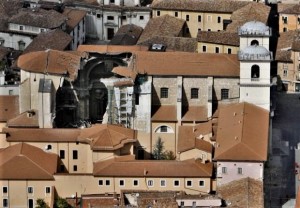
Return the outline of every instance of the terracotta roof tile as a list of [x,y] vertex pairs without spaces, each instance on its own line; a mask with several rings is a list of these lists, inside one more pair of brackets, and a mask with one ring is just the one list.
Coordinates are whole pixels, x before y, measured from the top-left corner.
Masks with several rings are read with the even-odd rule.
[[124,77],[132,78],[134,81],[137,75],[135,71],[133,71],[126,67],[118,66],[120,67],[114,67],[112,71],[114,73]]
[[71,80],[75,80],[80,66],[81,57],[74,53],[71,53],[54,50],[48,50],[44,51],[40,51],[28,53],[20,56],[18,60],[18,67],[26,71],[37,73],[46,73],[60,75],[68,76]]
[[7,126],[10,127],[30,127],[37,128],[39,127],[38,118],[38,111],[36,110],[32,110],[30,111],[24,112],[13,118],[9,120],[8,119]]
[[13,118],[19,114],[19,96],[7,95],[1,95],[0,98],[0,107],[1,105],[0,112],[0,121],[8,121],[8,120]]
[[33,40],[25,49],[23,54],[36,51],[41,51],[49,49],[58,50],[64,50],[68,47],[72,40],[72,36],[71,36],[59,29],[55,29],[57,30],[52,30],[45,32],[41,33],[36,37]]
[[210,43],[226,45],[237,46],[238,48],[239,44],[239,37],[237,33],[238,32],[232,33],[224,31],[214,32],[216,31],[199,31],[198,34],[197,38],[198,42]]
[[93,172],[94,176],[109,176],[132,177],[145,177],[145,175],[148,177],[162,177],[160,176],[169,177],[211,177],[213,169],[213,163],[208,163],[204,164],[197,160],[179,161],[169,161],[149,160],[145,160],[119,161],[115,159],[109,159],[111,160],[101,161],[94,163],[94,168]]
[[53,129],[39,128],[3,128],[3,133],[8,133],[7,137],[7,141],[12,142],[75,142],[80,141],[77,139],[80,133],[80,129],[65,129],[57,128]]
[[[178,141],[177,148],[178,152],[184,152],[195,148],[198,149],[211,153],[212,153],[212,144],[208,142],[201,139],[196,138],[198,133],[199,135],[200,133],[199,129],[197,133],[196,134],[195,127],[193,126],[179,126],[178,129]],[[203,135],[207,134],[205,133],[207,132],[202,132]]]
[[236,55],[222,54],[197,53],[177,52],[152,52],[138,51],[140,52],[135,52],[136,56],[135,57],[136,68],[137,72],[141,74],[156,75],[185,75],[204,76],[227,77],[239,77],[239,62]]
[[238,27],[240,27],[247,22],[252,21],[259,21],[264,23],[268,26],[268,22],[271,8],[270,7],[263,4],[254,2],[250,2],[249,4],[233,12],[231,16],[232,23],[231,23],[227,26],[226,31],[234,33],[237,33]]
[[75,28],[86,15],[87,13],[87,11],[79,10],[77,9],[65,8],[63,14],[64,15],[67,17],[67,22],[66,20],[67,26],[67,31],[70,32]]
[[53,10],[45,10],[37,8],[33,8],[35,9],[23,9],[19,10],[17,14],[11,17],[8,21],[10,23],[33,26],[42,28],[53,29],[58,28],[66,21],[66,17],[62,14]]
[[264,206],[264,197],[263,182],[250,178],[242,178],[244,179],[237,180],[218,187],[217,190],[219,196],[224,200],[231,203],[230,207],[248,207],[263,208]]
[[[151,120],[154,121],[168,121],[172,122],[173,121],[177,121],[177,115],[176,106],[170,105],[164,105],[160,106],[155,106],[155,107],[152,111],[152,116]],[[158,109],[155,109],[156,108]]]
[[18,0],[8,0],[10,1],[4,0],[0,0],[0,12],[2,16],[5,16],[9,17],[14,15],[18,13],[18,12],[22,7],[23,6],[23,2]]
[[295,4],[292,6],[290,5],[286,8],[280,11],[281,14],[300,14],[300,6],[299,4]]
[[267,154],[269,130],[269,112],[264,109],[248,103],[238,103],[236,104],[232,104],[220,109],[219,120],[218,118],[217,141],[217,145],[215,151],[215,155],[214,160],[219,161],[223,160],[242,161],[267,161]]
[[112,45],[135,45],[137,42],[141,34],[142,34],[143,28],[133,24],[128,24],[120,27],[117,32],[112,39],[109,44]]
[[138,44],[142,42],[144,42],[151,38],[155,36],[161,36],[176,37],[180,36],[182,31],[185,24],[185,21],[171,16],[169,15],[163,15],[163,16],[150,19],[138,41]]
[[153,44],[160,44],[165,45],[167,50],[175,51],[192,52],[196,52],[197,48],[197,40],[196,38],[178,37],[158,36],[154,36],[148,39],[143,42],[139,42],[139,45],[142,45],[150,47]]
[[121,53],[139,51],[147,51],[148,49],[148,47],[142,46],[133,45],[133,46],[113,45],[79,45],[79,48],[78,46],[77,51],[86,52],[90,52],[105,53],[112,54],[117,53]]
[[14,145],[1,150],[0,151],[0,179],[3,180],[54,180],[53,175],[57,170],[58,157],[56,154],[44,152],[42,149],[29,145],[25,143],[19,143],[21,144]]
[[300,50],[299,44],[295,43],[298,42],[294,40],[296,40],[300,37],[299,33],[300,32],[295,30],[291,30],[283,33],[280,33],[278,40],[277,46],[276,57],[275,59],[278,61],[292,61],[291,58],[291,50],[293,46],[294,41],[295,42],[294,47],[295,49],[299,48]]
[[231,13],[244,6],[250,3],[248,2],[242,1],[220,0],[171,0],[173,1],[167,0],[162,0],[160,1],[155,1],[153,2],[151,7],[154,9],[178,10],[188,11],[209,12],[214,12]]
[[184,114],[182,118],[182,121],[206,121],[208,120],[207,115],[207,107],[205,106],[188,106],[185,113]]
[[132,143],[137,141],[135,137],[135,131],[131,129],[125,128],[120,126],[112,125],[100,124],[98,125],[93,125],[92,127],[83,129],[80,131],[80,135],[78,137],[79,140],[88,141],[88,143],[90,143],[92,151],[93,150],[113,150],[118,149],[122,147],[127,143]]

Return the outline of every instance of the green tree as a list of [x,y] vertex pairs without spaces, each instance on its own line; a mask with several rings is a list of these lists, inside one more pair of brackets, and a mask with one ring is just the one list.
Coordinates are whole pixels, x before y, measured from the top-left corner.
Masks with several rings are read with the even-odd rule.
[[44,199],[39,198],[39,199],[36,200],[36,204],[37,204],[36,208],[50,208],[44,200]]
[[156,142],[154,146],[152,154],[154,159],[159,160],[163,160],[165,159],[164,148],[164,143],[160,137],[159,137]]
[[55,200],[54,208],[67,208],[71,207],[68,203],[66,199],[59,197]]
[[166,151],[164,152],[165,158],[165,160],[175,160],[176,158],[176,157],[173,151]]

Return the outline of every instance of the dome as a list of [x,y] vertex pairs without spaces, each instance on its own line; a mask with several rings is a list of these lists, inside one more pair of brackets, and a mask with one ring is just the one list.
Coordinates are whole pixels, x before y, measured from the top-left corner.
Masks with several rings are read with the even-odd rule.
[[264,23],[257,21],[252,21],[245,23],[242,27],[241,25],[240,32],[243,34],[247,33],[250,34],[264,34],[268,32],[269,31],[269,27],[264,24]]
[[250,45],[252,46],[249,46],[242,50],[241,53],[247,55],[255,55],[266,56],[270,54],[269,50],[262,46],[254,45]]

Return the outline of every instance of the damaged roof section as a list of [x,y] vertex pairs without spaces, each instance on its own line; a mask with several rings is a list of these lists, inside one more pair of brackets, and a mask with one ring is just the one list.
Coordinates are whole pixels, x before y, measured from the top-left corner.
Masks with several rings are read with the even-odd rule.
[[79,55],[78,52],[74,53],[71,53],[54,50],[47,50],[43,51],[40,51],[28,53],[23,55],[19,57],[18,62],[18,67],[24,70],[29,72],[38,73],[58,75],[67,76],[72,80],[76,80],[81,64],[81,60],[82,56]]

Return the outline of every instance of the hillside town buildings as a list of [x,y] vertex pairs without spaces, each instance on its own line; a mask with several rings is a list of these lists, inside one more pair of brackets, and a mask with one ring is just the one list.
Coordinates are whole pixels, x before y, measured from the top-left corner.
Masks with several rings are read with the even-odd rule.
[[[0,72],[0,159],[0,189],[0,207],[35,207],[42,198],[51,208],[59,197],[66,199],[72,207],[155,206],[167,204],[171,207],[216,207],[233,205],[240,207],[251,204],[255,207],[264,207],[264,181],[272,140],[272,119],[275,114],[274,89],[298,92],[298,31],[291,25],[281,33],[281,21],[287,10],[276,13],[273,6],[256,2],[223,0],[213,1],[193,0],[188,2],[180,0],[172,1],[158,0],[146,7],[147,2],[109,0],[81,1],[71,0],[46,2],[42,1],[27,1],[20,4],[13,1],[17,9],[11,11],[4,0],[1,12],[6,16],[0,22],[4,26],[0,33],[0,42],[3,49]],[[155,160],[158,142],[162,144],[164,160]],[[278,28],[270,21],[279,14]],[[21,55],[13,59],[11,50]],[[241,189],[246,185],[252,189]],[[275,65],[278,72],[272,72]]]

